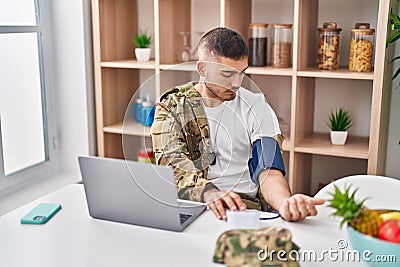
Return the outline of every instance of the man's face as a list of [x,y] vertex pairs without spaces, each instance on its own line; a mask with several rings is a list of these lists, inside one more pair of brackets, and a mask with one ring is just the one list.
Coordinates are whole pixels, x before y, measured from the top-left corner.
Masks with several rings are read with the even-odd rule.
[[236,91],[240,88],[244,75],[244,73],[248,66],[248,61],[247,56],[239,60],[235,60],[228,58],[223,57],[219,57],[217,61],[218,62],[206,61],[199,63],[204,65],[205,71],[203,74],[202,79],[205,83],[206,87],[211,91],[211,97],[215,98],[222,101],[228,101],[233,100],[236,96]]

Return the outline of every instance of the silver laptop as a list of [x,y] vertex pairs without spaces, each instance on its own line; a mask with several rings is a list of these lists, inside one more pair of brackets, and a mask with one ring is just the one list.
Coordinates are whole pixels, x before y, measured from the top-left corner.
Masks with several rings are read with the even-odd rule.
[[188,202],[181,202],[177,200],[177,192],[173,170],[169,167],[131,161],[107,158],[93,157],[82,157],[78,158],[90,215],[93,218],[174,231],[182,231],[202,213],[206,207],[204,203]]

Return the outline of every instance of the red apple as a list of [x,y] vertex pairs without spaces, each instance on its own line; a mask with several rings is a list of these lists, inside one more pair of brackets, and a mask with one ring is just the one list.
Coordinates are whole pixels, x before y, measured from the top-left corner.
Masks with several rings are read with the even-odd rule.
[[389,219],[391,220],[384,221],[379,228],[378,233],[378,238],[384,240],[391,242],[398,243],[400,243],[400,220],[394,219]]

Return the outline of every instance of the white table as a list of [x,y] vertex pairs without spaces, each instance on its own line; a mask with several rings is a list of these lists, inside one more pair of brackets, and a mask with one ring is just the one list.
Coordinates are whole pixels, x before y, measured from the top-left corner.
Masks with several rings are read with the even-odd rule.
[[[83,185],[70,185],[30,203],[12,212],[0,217],[0,266],[9,267],[29,267],[33,266],[48,267],[70,267],[91,266],[95,267],[140,266],[202,266],[223,266],[212,262],[213,255],[216,241],[219,235],[229,228],[225,222],[216,220],[211,211],[206,211],[182,233],[173,232],[93,219],[89,216],[83,187]],[[271,225],[287,227],[292,233],[294,241],[304,250],[313,250],[319,255],[325,249],[331,248],[338,250],[337,243],[339,239],[348,240],[346,231],[339,228],[337,224],[309,218],[302,222],[292,223],[277,219],[260,222],[261,227]],[[40,202],[56,202],[62,204],[62,208],[46,225],[21,225],[19,219]],[[367,266],[359,262],[350,262],[330,261],[327,254],[323,262],[300,262],[301,266]]]

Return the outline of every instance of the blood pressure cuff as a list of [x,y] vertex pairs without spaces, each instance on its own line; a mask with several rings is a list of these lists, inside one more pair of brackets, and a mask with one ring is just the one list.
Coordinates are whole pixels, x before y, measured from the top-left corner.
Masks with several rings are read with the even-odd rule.
[[281,171],[284,176],[286,174],[283,160],[279,145],[279,143],[272,137],[262,137],[254,142],[252,148],[252,157],[249,161],[248,164],[252,181],[259,186],[258,175],[265,169],[275,169]]

